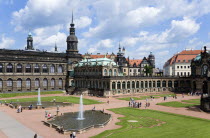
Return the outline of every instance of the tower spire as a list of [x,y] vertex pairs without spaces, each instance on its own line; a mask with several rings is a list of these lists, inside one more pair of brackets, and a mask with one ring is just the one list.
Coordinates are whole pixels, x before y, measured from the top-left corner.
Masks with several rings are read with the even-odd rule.
[[57,45],[55,40],[55,52],[57,52]]
[[72,20],[71,24],[73,24],[73,9],[72,12]]
[[120,43],[119,41],[119,52],[121,52],[121,48]]

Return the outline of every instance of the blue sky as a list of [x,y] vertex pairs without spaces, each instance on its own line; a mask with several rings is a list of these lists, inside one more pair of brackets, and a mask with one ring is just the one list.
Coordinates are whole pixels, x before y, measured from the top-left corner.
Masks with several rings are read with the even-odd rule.
[[17,49],[24,49],[26,45],[26,38],[29,31],[32,33],[34,40],[34,48],[42,50],[53,51],[55,43],[56,42],[60,52],[65,52],[66,48],[66,38],[69,33],[69,25],[71,21],[71,12],[74,11],[74,22],[76,26],[76,34],[79,40],[79,44],[78,48],[80,53],[83,54],[87,52],[95,54],[98,53],[117,53],[119,41],[126,50],[126,56],[136,59],[141,59],[152,51],[156,58],[156,66],[162,68],[164,62],[176,53],[186,49],[201,49],[205,44],[208,48],[210,44],[209,37],[210,39],[210,0],[140,0],[56,0],[0,0],[0,48]]

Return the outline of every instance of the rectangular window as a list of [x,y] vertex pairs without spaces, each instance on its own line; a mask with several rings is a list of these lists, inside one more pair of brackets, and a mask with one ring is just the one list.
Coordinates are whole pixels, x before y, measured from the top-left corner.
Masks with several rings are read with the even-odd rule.
[[190,76],[190,72],[188,72],[188,76]]
[[179,76],[179,72],[177,72],[177,76]]
[[181,76],[183,76],[183,73],[181,71]]

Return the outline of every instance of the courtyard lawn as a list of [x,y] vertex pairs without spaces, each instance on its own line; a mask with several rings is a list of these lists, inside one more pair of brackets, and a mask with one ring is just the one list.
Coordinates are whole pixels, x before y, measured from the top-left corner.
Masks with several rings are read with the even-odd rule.
[[[183,137],[190,138],[195,138],[210,137],[209,129],[210,125],[210,120],[208,120],[181,115],[164,112],[152,110],[146,109],[148,110],[141,110],[133,108],[130,108],[126,107],[128,108],[123,108],[109,109],[115,113],[124,115],[126,117],[120,117],[120,122],[116,123],[118,125],[123,126],[119,129],[107,130],[102,133],[98,135],[94,136],[94,138],[108,137],[115,138],[128,138],[126,137],[133,138],[138,138],[136,137],[143,138],[178,138],[185,138]],[[133,120],[133,122],[129,122],[129,120]],[[137,121],[139,122],[134,122]]]
[[191,103],[192,104],[188,103],[190,104],[186,103],[183,103],[175,101],[170,102],[158,103],[156,104],[158,105],[168,106],[171,107],[179,107],[177,108],[182,107],[189,107],[194,106],[199,104],[195,104]]
[[151,97],[152,96],[156,99],[161,97],[155,95],[151,95],[151,96],[140,96],[140,99],[138,100],[145,100],[146,98],[150,99]]
[[[0,98],[7,98],[11,97],[24,96],[36,95],[39,93],[37,92],[23,92],[21,93],[0,93]],[[42,93],[41,91],[41,95],[50,94],[61,94],[64,92],[60,91],[43,91]]]
[[[79,103],[80,98],[79,97],[67,96],[53,96],[49,97],[41,97],[41,101],[53,101],[54,98],[56,101],[57,102],[67,102],[76,104],[80,104]],[[5,102],[6,101],[7,103],[14,102],[24,102],[37,101],[37,97],[33,97],[35,98],[29,98],[13,99],[4,100],[1,102]],[[87,99],[83,98],[83,104],[85,105],[96,104],[103,103],[95,100]]]
[[191,103],[195,104],[200,105],[200,99],[192,99],[190,100],[182,100],[182,102]]
[[171,97],[175,96],[177,94],[161,94],[157,95],[153,95],[155,96],[164,97],[164,96]]

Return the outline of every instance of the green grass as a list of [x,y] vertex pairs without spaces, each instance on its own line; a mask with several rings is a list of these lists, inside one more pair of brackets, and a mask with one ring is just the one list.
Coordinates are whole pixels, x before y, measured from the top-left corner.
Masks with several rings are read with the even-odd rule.
[[[39,93],[35,92],[24,92],[26,93],[22,92],[24,93],[2,93],[0,94],[0,98],[7,98],[11,97],[24,96],[36,95]],[[60,91],[45,91],[40,93],[42,94],[40,95],[51,94],[60,94],[64,92]]]
[[169,106],[170,107],[188,107],[197,105],[199,104],[192,104],[194,103],[190,104],[191,103],[187,104],[189,103],[183,103],[175,101],[170,102],[158,103],[157,105]]
[[[169,113],[152,110],[146,109],[148,110],[141,110],[133,108],[130,108],[126,107],[128,108],[123,108],[109,109],[117,114],[121,114],[125,116],[120,118],[120,122],[115,123],[123,127],[118,129],[108,130],[105,131],[96,136],[93,137],[95,138],[107,137],[116,138],[199,138],[210,137],[209,129],[210,125],[210,120],[208,120],[197,118]],[[139,122],[128,122],[128,120],[136,120]],[[157,124],[161,124],[158,127]]]
[[153,95],[155,96],[164,97],[165,96],[169,97],[170,96],[171,97],[177,95],[175,94],[161,94],[157,95]]
[[[140,96],[140,100],[145,100],[146,98],[150,99],[152,97],[148,96]],[[152,96],[156,99],[161,97],[154,95],[153,95]]]
[[190,100],[182,100],[182,102],[191,103],[195,104],[200,105],[200,99],[192,99]]
[[[79,97],[67,96],[53,96],[49,97],[41,97],[41,101],[53,101],[53,99],[56,99],[56,102],[67,102],[77,104],[79,104],[79,99],[80,99]],[[1,102],[18,102],[16,101],[21,102],[26,102],[33,101],[37,101],[37,97],[33,98],[28,98],[14,99],[4,100]],[[87,99],[83,98],[83,104],[85,105],[96,104],[103,103],[95,100]]]

